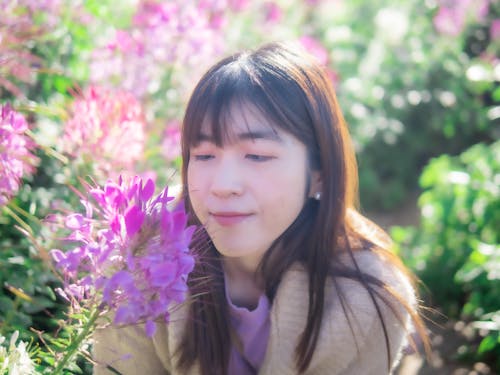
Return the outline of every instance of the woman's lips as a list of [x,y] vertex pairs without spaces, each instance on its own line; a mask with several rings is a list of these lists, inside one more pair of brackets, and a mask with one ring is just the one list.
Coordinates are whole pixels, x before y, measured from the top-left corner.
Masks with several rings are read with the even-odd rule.
[[210,215],[219,225],[224,226],[229,226],[238,224],[245,220],[249,217],[253,215],[249,213],[229,212],[217,212],[215,213],[210,213]]

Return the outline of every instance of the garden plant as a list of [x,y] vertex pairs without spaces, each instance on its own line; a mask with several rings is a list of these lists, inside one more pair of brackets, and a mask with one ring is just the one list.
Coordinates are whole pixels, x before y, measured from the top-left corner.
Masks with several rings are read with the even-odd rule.
[[[187,248],[194,228],[187,227],[183,207],[172,201],[180,181],[180,124],[187,96],[204,70],[223,55],[272,40],[296,40],[327,66],[352,133],[360,167],[361,207],[371,212],[396,210],[412,193],[419,192],[420,226],[392,228],[395,249],[422,281],[426,302],[450,318],[467,320],[481,337],[462,359],[471,363],[481,360],[500,373],[500,142],[500,4],[492,0],[127,0],[123,1],[99,0],[0,0],[0,374],[91,374],[92,332],[96,325],[144,323],[148,334],[154,333],[156,319],[168,319],[168,307],[184,300],[185,280],[195,261]],[[114,322],[102,318],[112,311]]]

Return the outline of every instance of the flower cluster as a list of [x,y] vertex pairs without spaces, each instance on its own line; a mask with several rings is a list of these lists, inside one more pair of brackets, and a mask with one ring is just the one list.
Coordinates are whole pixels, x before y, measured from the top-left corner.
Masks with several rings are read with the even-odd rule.
[[121,177],[117,183],[109,180],[103,188],[88,186],[89,199],[81,198],[86,214],[72,213],[65,217],[65,227],[71,231],[66,240],[75,246],[65,252],[55,248],[51,252],[52,256],[65,278],[65,289],[59,292],[68,299],[81,303],[99,296],[100,301],[95,301],[102,309],[108,308],[115,312],[114,324],[127,324],[146,322],[146,333],[151,336],[155,333],[157,319],[168,320],[171,302],[183,302],[187,289],[186,280],[194,265],[194,259],[188,249],[194,227],[186,227],[187,216],[181,203],[171,210],[166,204],[174,198],[168,196],[166,187],[158,196],[153,197],[155,186],[151,179],[144,183],[138,176],[125,183]]
[[335,85],[339,82],[339,78],[337,73],[330,67],[331,62],[328,50],[325,47],[320,41],[312,37],[308,36],[303,36],[298,39],[298,41],[306,51],[310,54],[323,66],[327,69],[327,73],[333,84]]
[[26,343],[22,341],[15,345],[19,335],[19,331],[15,331],[10,340],[9,347],[4,347],[5,338],[0,334],[0,374],[17,375],[19,374],[28,375],[36,374],[35,367],[28,352]]
[[133,18],[132,27],[127,30],[117,30],[113,39],[105,46],[94,51],[91,66],[91,78],[93,82],[109,82],[117,81],[120,87],[133,93],[140,98],[155,93],[160,89],[159,85],[167,71],[166,67],[176,66],[180,68],[197,69],[210,61],[213,57],[221,54],[224,41],[223,34],[217,32],[223,22],[223,7],[214,7],[213,4],[206,5],[207,1],[183,1],[171,2],[148,0],[139,1],[137,10]]
[[483,20],[488,13],[489,5],[491,0],[452,0],[439,0],[439,8],[433,20],[435,28],[438,32],[452,36],[456,36],[460,34],[464,28],[468,19],[472,15],[473,20]]
[[166,127],[164,133],[161,152],[167,161],[173,161],[181,155],[181,136],[180,123],[174,120],[169,123]]
[[25,134],[28,129],[28,125],[23,115],[13,110],[9,104],[4,105],[0,105],[0,206],[4,205],[8,202],[10,198],[16,194],[20,186],[20,182],[22,177],[33,172],[33,166],[36,160],[35,156],[32,153],[34,144],[29,137]]
[[[22,97],[23,93],[17,82],[34,83],[36,69],[42,64],[42,60],[31,52],[33,41],[43,35],[59,22],[60,0],[42,0],[38,1],[32,0],[1,0],[2,16],[0,22],[0,89],[3,88],[15,95]],[[37,23],[35,20],[44,20]]]
[[63,140],[64,151],[83,162],[91,161],[95,168],[94,174],[109,175],[114,170],[133,170],[134,163],[142,157],[145,139],[144,127],[145,122],[141,105],[132,94],[123,91],[115,92],[102,87],[92,86],[79,98],[75,99],[72,108],[72,115],[65,125]]

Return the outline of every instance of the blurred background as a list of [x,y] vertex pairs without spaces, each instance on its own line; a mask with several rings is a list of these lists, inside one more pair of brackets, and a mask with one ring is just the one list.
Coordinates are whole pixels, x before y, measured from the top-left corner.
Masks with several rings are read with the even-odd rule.
[[[28,343],[39,372],[50,367],[50,358],[43,352],[65,350],[52,342],[72,329],[63,323],[67,305],[53,292],[61,283],[52,271],[47,251],[56,240],[48,217],[55,211],[70,211],[81,204],[71,189],[81,187],[83,178],[101,183],[111,176],[138,174],[156,179],[158,186],[178,184],[180,160],[179,127],[187,97],[204,70],[224,55],[273,40],[298,40],[328,68],[357,150],[360,178],[361,211],[384,227],[395,240],[395,250],[419,278],[434,353],[427,359],[410,353],[400,366],[399,374],[500,374],[500,3],[493,0],[162,0],[0,0],[0,334],[8,339],[16,331]],[[70,370],[76,374],[90,374],[92,366],[84,350]]]

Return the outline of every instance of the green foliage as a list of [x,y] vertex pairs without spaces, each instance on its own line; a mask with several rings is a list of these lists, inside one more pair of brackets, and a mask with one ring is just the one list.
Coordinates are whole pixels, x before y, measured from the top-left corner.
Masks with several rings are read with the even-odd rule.
[[[20,337],[23,341],[31,343],[34,349],[33,354],[41,362],[37,364],[37,371],[44,374],[44,369],[49,368],[51,340],[57,340],[58,335],[66,336],[72,327],[64,324],[68,304],[55,294],[55,290],[61,286],[61,280],[54,274],[48,254],[57,233],[55,229],[45,224],[44,220],[57,209],[67,209],[78,204],[77,198],[66,185],[65,181],[79,187],[79,182],[61,174],[63,170],[61,161],[40,151],[38,155],[41,165],[34,176],[22,186],[17,195],[8,205],[0,208],[0,282],[0,334],[9,338],[15,331],[19,331]],[[86,366],[83,362],[80,366]]]
[[46,102],[56,93],[68,97],[71,91],[85,86],[89,79],[89,68],[88,59],[96,45],[96,36],[109,32],[110,27],[123,28],[130,24],[133,8],[130,2],[126,1],[121,2],[88,0],[77,6],[68,1],[61,2],[61,21],[55,29],[44,35],[39,42],[34,45],[32,51],[43,60],[43,66],[38,75],[36,84],[28,90],[28,97],[34,101]]
[[399,251],[408,266],[415,270],[427,288],[427,295],[435,304],[443,308],[446,314],[453,318],[463,318],[475,321],[475,326],[488,332],[477,349],[476,354],[480,359],[491,359],[500,370],[500,343],[499,339],[500,325],[500,140],[490,145],[477,144],[456,157],[444,155],[432,160],[424,170],[419,182],[424,190],[419,200],[422,213],[422,220],[420,228],[395,228],[392,233],[399,246]]
[[54,276],[42,254],[38,252],[30,241],[19,232],[8,232],[9,226],[0,226],[0,285],[0,333],[7,334],[17,330],[21,331],[21,338],[27,340],[31,337],[36,339],[34,334],[28,328],[40,330],[52,330],[58,328],[57,315],[61,315],[61,311],[65,309],[65,305],[58,301],[53,289],[59,286],[59,280]]
[[[439,34],[432,22],[439,9],[439,2],[405,1],[349,1],[349,6],[315,15],[319,26],[318,35],[331,52],[332,66],[340,76],[338,88],[339,101],[351,130],[358,153],[360,180],[360,196],[364,208],[373,210],[392,209],[402,202],[408,192],[416,190],[418,176],[429,158],[444,154],[456,154],[478,142],[491,143],[498,135],[494,133],[499,120],[498,114],[498,80],[494,74],[494,66],[486,56],[499,54],[498,43],[489,40],[489,24],[500,15],[500,5],[492,1],[487,17],[483,20],[468,19],[462,33],[453,37]],[[357,19],[363,19],[350,27],[346,27]]]
[[[488,14],[484,19],[467,18],[463,30],[456,36],[439,35],[433,22],[440,2],[415,0],[382,0],[318,1],[314,7],[298,1],[276,1],[282,13],[279,27],[265,19],[263,10],[274,2],[254,2],[247,11],[231,14],[226,21],[231,32],[223,34],[225,53],[261,44],[269,38],[292,39],[306,35],[316,37],[328,49],[330,66],[338,78],[336,89],[341,107],[350,126],[360,165],[360,189],[363,206],[368,209],[389,209],[397,206],[416,185],[419,174],[430,158],[442,154],[456,155],[472,145],[482,142],[456,157],[444,155],[432,160],[419,178],[424,191],[420,199],[423,215],[421,228],[394,228],[392,233],[407,264],[416,271],[428,288],[430,297],[452,317],[465,316],[488,333],[477,347],[477,356],[500,366],[500,272],[499,229],[500,143],[489,144],[499,137],[500,93],[497,59],[500,49],[499,41],[490,40],[489,29],[493,20],[500,18],[500,3],[491,1]],[[40,60],[25,65],[33,70],[29,78],[6,76],[22,90],[22,96],[0,89],[0,103],[10,101],[34,124],[32,137],[40,147],[38,152],[39,164],[36,174],[25,181],[17,196],[0,211],[0,333],[7,337],[18,330],[23,341],[32,342],[37,351],[38,372],[47,372],[57,364],[56,359],[79,339],[78,325],[88,317],[67,316],[68,306],[53,293],[60,283],[52,272],[47,251],[57,233],[42,221],[55,210],[72,209],[80,204],[67,185],[79,188],[80,179],[92,175],[92,159],[80,164],[62,153],[61,139],[74,97],[89,84],[93,51],[107,44],[115,30],[129,30],[137,1],[87,0],[77,3],[61,1],[57,23],[49,29],[44,26],[50,15],[40,11],[33,16],[37,34],[17,35],[19,47]],[[155,89],[142,100],[148,120],[146,151],[136,171],[154,171],[161,185],[179,179],[180,158],[166,162],[161,147],[166,123],[181,118],[186,98],[199,73],[178,64],[165,65],[155,81]],[[68,373],[92,373],[84,347],[83,356],[66,364]],[[105,84],[119,87],[125,78],[119,76]],[[143,69],[158,68],[153,61]]]

